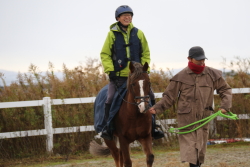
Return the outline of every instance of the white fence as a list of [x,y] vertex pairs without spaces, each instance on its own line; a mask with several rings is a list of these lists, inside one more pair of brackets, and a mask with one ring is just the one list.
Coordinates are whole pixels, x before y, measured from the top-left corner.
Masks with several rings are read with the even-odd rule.
[[[10,138],[25,137],[34,136],[45,135],[47,136],[46,145],[46,150],[50,153],[52,152],[53,146],[53,134],[69,133],[78,132],[94,131],[94,127],[93,125],[85,126],[67,127],[63,128],[53,128],[52,122],[51,105],[73,104],[89,103],[93,103],[95,101],[95,97],[80,98],[58,99],[50,99],[50,97],[44,97],[43,100],[26,101],[10,102],[1,102],[0,105],[0,109],[3,108],[9,108],[26,107],[43,106],[44,114],[44,121],[45,129],[32,130],[24,131],[20,131],[10,132],[0,133],[0,139]],[[236,89],[232,89],[233,94],[246,93],[250,93],[250,88],[234,88]],[[243,114],[238,116],[242,119],[249,119],[249,115]],[[165,121],[167,125],[168,124],[173,124],[174,121],[175,123],[175,119],[170,119]],[[162,97],[162,93],[155,93],[155,98],[160,98]],[[223,118],[218,118],[219,121]]]

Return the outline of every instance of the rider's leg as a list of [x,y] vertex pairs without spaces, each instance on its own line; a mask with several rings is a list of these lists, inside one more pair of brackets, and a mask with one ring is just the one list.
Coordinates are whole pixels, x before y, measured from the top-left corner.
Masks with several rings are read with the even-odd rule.
[[[152,137],[155,139],[159,139],[164,137],[164,133],[156,128],[155,114],[152,114],[152,130],[151,134],[152,132]],[[154,94],[152,90],[152,88],[150,92],[151,105],[153,106],[155,103],[155,99]]]
[[[113,127],[112,128],[113,124],[114,123],[109,123],[111,124],[107,124],[107,125],[103,130],[101,136],[103,138],[108,140],[112,140],[113,139],[113,135],[112,131]],[[109,116],[109,115],[111,104],[109,104],[105,103],[105,120],[107,123]]]
[[[117,88],[124,84],[127,80],[127,77],[117,77],[117,80],[115,81],[110,81],[110,83],[108,89],[107,95],[107,99],[105,103],[105,115],[106,123],[109,119],[109,114],[111,106],[114,96],[115,93]],[[108,125],[104,128],[102,132],[101,137],[108,140],[112,140],[113,138],[113,130],[115,129],[114,125],[114,121],[112,119]]]
[[155,118],[155,114],[152,114],[152,137],[155,139],[159,139],[164,137],[164,133],[156,128]]
[[[105,103],[105,121],[107,122],[109,118],[109,114],[111,106],[115,92],[115,83],[114,81],[110,81],[107,93],[107,99]],[[109,123],[111,124],[107,124],[107,125],[103,130],[101,136],[103,138],[108,140],[112,140],[113,139],[113,135],[112,130],[114,128],[110,126],[113,126],[113,123]]]

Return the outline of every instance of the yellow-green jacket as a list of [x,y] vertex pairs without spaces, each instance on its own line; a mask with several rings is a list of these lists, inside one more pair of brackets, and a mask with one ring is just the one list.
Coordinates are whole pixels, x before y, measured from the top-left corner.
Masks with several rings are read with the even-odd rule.
[[[130,43],[129,42],[130,33],[132,28],[134,27],[132,23],[130,23],[127,29],[127,33],[123,32],[125,31],[120,30],[120,28],[118,25],[118,21],[110,26],[110,30],[108,34],[104,44],[100,55],[101,57],[102,64],[104,68],[104,72],[108,74],[109,74],[110,71],[115,71],[114,68],[112,57],[112,48],[115,40],[115,36],[113,32],[114,31],[120,32],[122,33],[126,44]],[[141,43],[142,51],[141,61],[142,65],[146,62],[148,62],[149,65],[150,63],[150,53],[147,41],[145,37],[143,32],[140,30],[139,29],[137,35]],[[116,74],[118,76],[124,77],[128,77],[129,73],[129,63],[131,62],[128,62],[127,66]],[[126,47],[127,57],[128,58],[130,58],[130,54],[129,47]]]

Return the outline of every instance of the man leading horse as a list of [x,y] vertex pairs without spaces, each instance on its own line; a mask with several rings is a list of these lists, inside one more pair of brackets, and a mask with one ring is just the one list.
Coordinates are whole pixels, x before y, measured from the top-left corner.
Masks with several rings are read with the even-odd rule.
[[[104,72],[108,74],[110,81],[107,94],[107,99],[105,103],[105,119],[108,120],[111,106],[116,89],[124,83],[126,82],[129,74],[129,63],[133,61],[141,63],[143,66],[146,62],[150,64],[150,53],[147,41],[142,31],[133,26],[132,19],[134,14],[132,9],[126,5],[122,5],[117,8],[115,12],[115,19],[118,21],[110,26],[110,30],[108,34],[104,44],[100,55],[102,63],[104,68]],[[110,124],[105,127],[102,132],[101,137],[108,140],[113,140],[113,133],[114,125],[111,120]],[[154,139],[158,139],[164,137],[164,133],[156,129],[155,122],[155,116],[153,113],[152,120],[152,135]],[[151,89],[150,93],[151,105],[155,105],[155,98],[153,93]],[[148,72],[150,71],[148,68]]]
[[[213,106],[214,90],[216,90],[219,95],[221,99],[221,103],[219,109],[223,113],[227,113],[227,111],[230,111],[232,100],[232,92],[231,88],[223,78],[221,71],[204,65],[206,57],[203,48],[196,46],[189,49],[189,53],[188,60],[188,66],[175,75],[170,81],[170,83],[167,87],[163,94],[162,99],[152,107],[149,111],[153,114],[158,114],[163,112],[169,108],[177,102],[177,117],[178,127],[183,127],[195,122],[203,119],[211,115],[213,110]],[[189,162],[191,167],[200,167],[204,163],[208,137],[209,132],[209,128],[208,123],[202,127],[192,132],[184,134],[181,134],[178,136],[179,140],[181,159],[182,162]],[[184,132],[195,128],[200,125],[195,125],[181,130],[179,131]]]

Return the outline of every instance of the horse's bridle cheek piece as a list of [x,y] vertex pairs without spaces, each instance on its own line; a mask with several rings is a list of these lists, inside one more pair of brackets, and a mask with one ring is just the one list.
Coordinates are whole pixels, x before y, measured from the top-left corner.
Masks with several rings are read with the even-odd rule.
[[[149,103],[149,100],[150,96],[148,95],[144,96],[135,96],[134,100],[135,100],[136,105],[138,106],[140,103],[145,102]],[[138,99],[140,99],[140,100],[138,103]]]
[[[133,102],[130,102],[122,98],[123,101],[129,104],[131,104],[137,106],[139,111],[140,111],[140,109],[139,105],[144,102],[145,103],[147,103],[147,105],[145,105],[145,108],[143,112],[141,113],[146,113],[150,107],[150,97],[148,92],[148,95],[142,96],[136,96],[134,86],[135,88],[135,85],[137,84],[128,82],[127,85],[128,83],[127,88],[127,90],[131,91],[132,94],[134,98],[134,102],[135,100],[134,104]],[[146,81],[148,82],[149,92],[150,90],[150,86],[151,84],[149,80],[147,78]],[[143,71],[143,73],[148,73],[144,71]],[[131,74],[130,75],[131,77]]]
[[[144,102],[147,103],[147,104],[144,111],[141,113],[146,113],[146,112],[150,107],[150,97],[149,95],[141,96],[137,96],[136,97],[134,88],[135,84],[133,83],[129,86],[131,86],[132,93],[134,97],[135,102],[134,105],[138,106],[138,110],[140,110],[139,107],[140,104]],[[150,88],[150,84],[149,82],[149,86]]]

